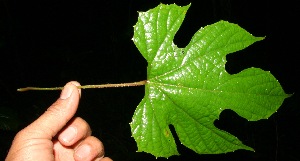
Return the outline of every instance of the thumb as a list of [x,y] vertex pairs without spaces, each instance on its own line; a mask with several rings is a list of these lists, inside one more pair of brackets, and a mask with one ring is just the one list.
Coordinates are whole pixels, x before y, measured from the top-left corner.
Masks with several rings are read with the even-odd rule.
[[77,82],[73,81],[68,83],[64,86],[59,99],[48,108],[46,112],[42,115],[35,121],[24,129],[23,131],[27,131],[30,132],[30,137],[47,139],[51,140],[67,123],[74,115],[76,113],[78,106],[81,91],[75,86],[79,86],[81,85]]

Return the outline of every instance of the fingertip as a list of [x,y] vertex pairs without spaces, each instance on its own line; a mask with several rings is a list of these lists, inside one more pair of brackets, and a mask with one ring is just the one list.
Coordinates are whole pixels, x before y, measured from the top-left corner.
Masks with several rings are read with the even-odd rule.
[[98,158],[93,161],[113,161],[111,158],[107,157],[103,157],[105,156]]
[[61,143],[62,144],[66,146],[71,146],[75,144],[79,141],[84,139],[89,136],[91,136],[92,131],[89,125],[86,121],[79,117],[76,117],[68,122],[68,123],[58,136],[58,139]]
[[64,100],[69,98],[73,92],[74,88],[72,84],[70,83],[69,83],[65,85],[60,95],[60,99],[63,99]]
[[80,87],[80,83],[76,81],[71,81],[67,83],[64,87],[61,93],[60,98],[61,99],[66,99],[70,97],[74,90],[75,91],[77,88],[80,98],[81,96],[81,89],[78,88],[79,85]]
[[108,157],[103,157],[105,158],[101,158],[100,157],[101,161],[114,161],[112,159]]
[[[68,83],[70,83],[76,86],[77,87],[82,85],[78,82],[76,81],[75,81],[71,81]],[[81,89],[79,88],[77,88],[80,96],[81,96]]]
[[74,154],[75,160],[94,160],[97,158],[104,158],[104,147],[102,142],[97,138],[93,136],[90,136],[86,138],[75,148],[75,152]]

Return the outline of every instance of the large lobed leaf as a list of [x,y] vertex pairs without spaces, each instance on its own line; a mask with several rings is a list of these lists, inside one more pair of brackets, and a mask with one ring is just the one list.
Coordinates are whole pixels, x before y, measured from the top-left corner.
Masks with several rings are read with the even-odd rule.
[[184,48],[178,48],[173,42],[174,37],[180,26],[190,5],[180,7],[174,4],[170,5],[159,4],[159,6],[146,12],[140,12],[137,24],[134,27],[134,35],[133,40],[136,46],[148,63],[147,77],[147,83],[145,87],[145,96],[135,111],[131,124],[132,134],[137,143],[138,151],[142,151],[150,153],[157,157],[167,157],[178,154],[175,142],[169,127],[170,123],[173,125],[181,143],[200,154],[214,154],[230,152],[239,149],[254,150],[243,144],[239,139],[225,131],[219,129],[214,126],[214,121],[219,118],[220,113],[225,109],[231,109],[241,116],[251,121],[267,118],[274,113],[288,96],[283,90],[278,82],[269,72],[256,68],[252,68],[246,69],[237,74],[231,75],[225,71],[226,55],[243,49],[255,42],[263,39],[263,37],[255,37],[237,25],[224,21],[220,21],[216,23],[205,27],[196,32],[189,44]]

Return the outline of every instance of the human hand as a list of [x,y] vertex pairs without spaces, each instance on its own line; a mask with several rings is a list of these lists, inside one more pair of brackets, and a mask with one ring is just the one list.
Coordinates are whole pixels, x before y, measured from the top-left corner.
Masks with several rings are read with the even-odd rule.
[[77,82],[73,81],[66,84],[58,100],[48,108],[48,110],[36,120],[18,133],[15,137],[5,161],[101,161],[112,161],[110,158],[104,157],[104,148],[101,141],[91,135],[91,130],[87,122],[78,117],[74,118],[73,117],[77,110],[81,92],[82,91],[75,86],[81,85]]

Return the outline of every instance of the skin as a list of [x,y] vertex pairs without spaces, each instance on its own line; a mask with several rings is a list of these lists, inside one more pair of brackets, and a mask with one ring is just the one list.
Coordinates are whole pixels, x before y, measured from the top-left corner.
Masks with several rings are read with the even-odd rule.
[[15,137],[11,147],[5,160],[6,161],[39,161],[37,160],[51,161],[113,161],[109,158],[104,156],[104,147],[101,141],[95,137],[90,135],[92,134],[90,127],[86,121],[79,117],[73,117],[77,110],[81,92],[82,91],[75,86],[81,85],[77,82],[73,81],[66,84],[61,94],[59,99],[48,108],[47,111],[36,120],[18,133]]

